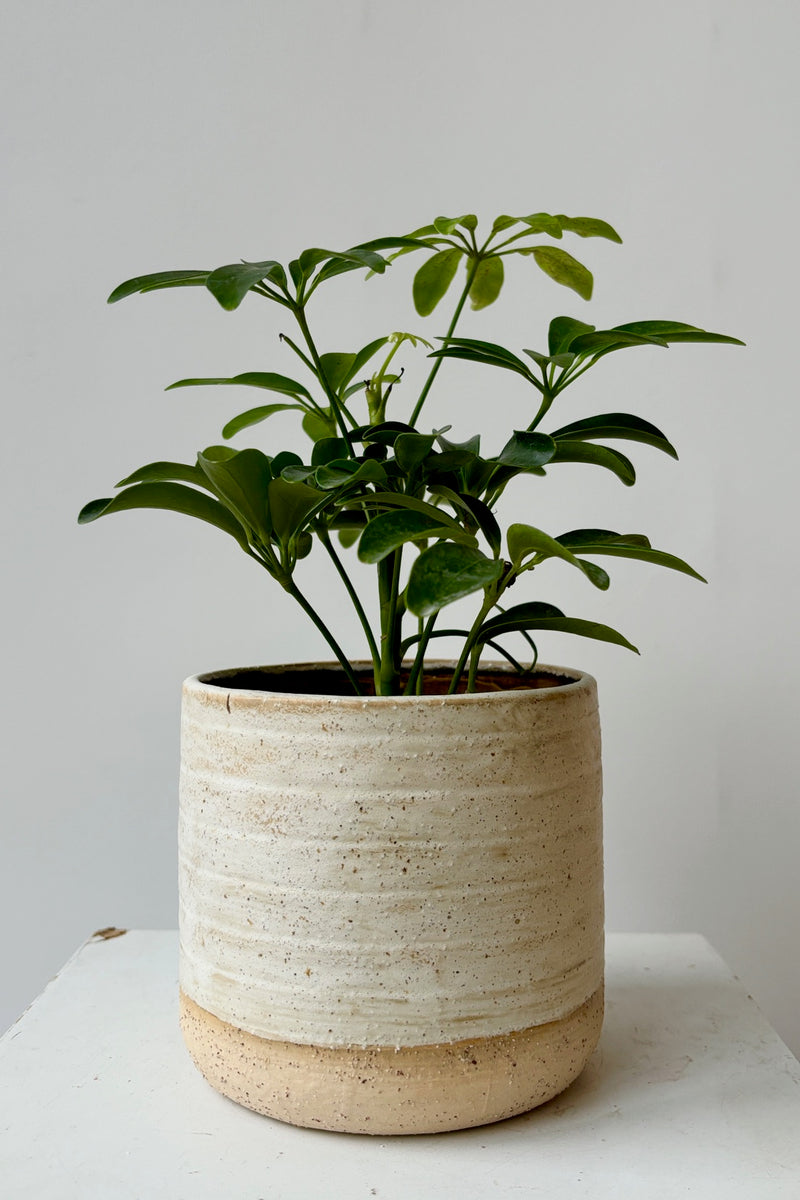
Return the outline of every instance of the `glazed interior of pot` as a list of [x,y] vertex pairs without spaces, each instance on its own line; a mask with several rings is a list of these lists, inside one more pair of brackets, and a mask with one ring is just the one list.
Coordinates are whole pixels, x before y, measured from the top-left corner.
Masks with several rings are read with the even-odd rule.
[[[355,692],[341,668],[335,664],[294,664],[286,666],[270,666],[234,669],[207,673],[199,677],[201,682],[229,690],[243,690],[326,696],[354,696]],[[545,667],[521,675],[503,667],[483,669],[478,676],[475,690],[482,693],[500,691],[551,688],[575,682],[580,673]],[[434,664],[425,671],[423,695],[444,696],[448,692],[454,664]],[[370,668],[356,671],[363,695],[374,695],[373,675]],[[466,674],[461,681],[456,694],[466,693]],[[405,685],[407,675],[402,675],[401,686]]]

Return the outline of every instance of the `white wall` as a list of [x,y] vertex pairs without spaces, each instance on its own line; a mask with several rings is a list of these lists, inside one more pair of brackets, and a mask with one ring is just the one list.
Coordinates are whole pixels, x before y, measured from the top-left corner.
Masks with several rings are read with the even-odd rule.
[[[710,588],[658,570],[617,564],[606,597],[553,566],[547,598],[623,628],[644,655],[552,638],[544,657],[588,667],[600,680],[606,754],[608,917],[611,929],[702,930],[729,959],[790,1045],[800,1051],[797,859],[798,852],[796,460],[800,423],[794,385],[798,191],[796,62],[800,7],[779,1],[679,0],[668,6],[621,0],[560,6],[532,0],[339,0],[199,2],[7,0],[1,81],[6,119],[2,302],[4,470],[4,797],[0,856],[1,1026],[12,1021],[81,939],[101,925],[168,926],[175,923],[175,808],[179,682],[188,673],[225,664],[313,657],[321,647],[286,601],[216,532],[179,517],[134,513],[78,529],[77,509],[143,461],[186,457],[215,439],[240,398],[223,391],[162,393],[179,376],[292,368],[273,311],[252,301],[231,317],[201,291],[159,293],[107,309],[103,299],[118,281],[144,271],[292,254],[307,244],[343,244],[409,229],[441,212],[562,211],[603,216],[621,229],[626,245],[581,243],[576,248],[596,271],[596,299],[589,308],[521,261],[497,307],[467,318],[465,331],[516,346],[542,344],[548,317],[561,310],[604,323],[664,315],[743,336],[748,349],[687,346],[617,355],[588,379],[565,419],[608,407],[631,409],[664,426],[682,453],[678,465],[642,449],[636,491],[576,467],[536,491],[517,490],[514,513],[554,531],[586,523],[641,529],[709,574]],[[342,279],[317,306],[321,342],[346,349],[396,327],[441,334],[443,320],[412,315],[409,258],[381,280]],[[450,365],[429,421],[452,420],[460,432],[511,427],[525,397]],[[349,647],[359,644],[343,605],[333,614]],[[293,421],[277,418],[269,434],[291,440]],[[309,588],[327,586],[313,566]]]

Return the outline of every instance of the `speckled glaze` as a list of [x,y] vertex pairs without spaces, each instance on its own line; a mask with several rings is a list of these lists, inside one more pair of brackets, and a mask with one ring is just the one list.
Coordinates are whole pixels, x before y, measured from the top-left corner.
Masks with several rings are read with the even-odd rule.
[[[305,1126],[382,1134],[438,1131],[484,1123],[520,1113],[558,1093],[578,1075],[595,1046],[602,1018],[603,942],[600,745],[595,681],[577,672],[543,666],[549,687],[407,698],[310,694],[314,668],[264,668],[257,687],[281,687],[279,672],[296,672],[295,692],[255,690],[253,669],[187,679],[183,699],[180,837],[181,1006],[184,1037],[199,1068],[222,1093],[265,1114]],[[500,689],[510,678],[499,668],[483,677]]]

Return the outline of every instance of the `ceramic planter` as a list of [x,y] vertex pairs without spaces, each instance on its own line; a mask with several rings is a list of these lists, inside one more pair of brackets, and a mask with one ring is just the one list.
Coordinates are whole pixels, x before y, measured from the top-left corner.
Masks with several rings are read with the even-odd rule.
[[603,940],[600,740],[595,681],[581,672],[541,667],[535,688],[517,689],[515,677],[490,667],[478,694],[403,698],[342,696],[343,676],[336,668],[309,666],[221,672],[186,680],[183,698],[180,836],[181,1022],[190,1054],[215,1089],[256,1111],[302,1126],[373,1134],[424,1133],[483,1124],[524,1112],[554,1096],[578,1076],[596,1045],[602,1020]]

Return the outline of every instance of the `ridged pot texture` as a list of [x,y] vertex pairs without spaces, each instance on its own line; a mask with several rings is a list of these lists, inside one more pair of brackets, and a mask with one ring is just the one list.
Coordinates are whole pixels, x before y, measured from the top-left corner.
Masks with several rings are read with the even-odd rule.
[[483,692],[455,696],[369,697],[331,693],[342,681],[334,668],[309,666],[222,672],[185,681],[183,700],[180,829],[180,900],[182,1024],[192,1056],[216,1088],[251,1108],[296,1124],[373,1133],[426,1132],[483,1123],[526,1110],[557,1093],[579,1073],[597,1041],[602,1013],[603,927],[600,737],[594,679],[562,668],[540,667],[537,686],[520,688],[502,667],[483,672]]

